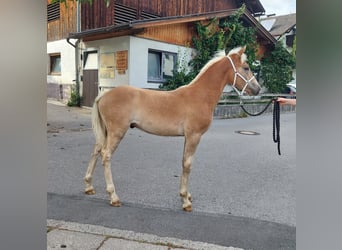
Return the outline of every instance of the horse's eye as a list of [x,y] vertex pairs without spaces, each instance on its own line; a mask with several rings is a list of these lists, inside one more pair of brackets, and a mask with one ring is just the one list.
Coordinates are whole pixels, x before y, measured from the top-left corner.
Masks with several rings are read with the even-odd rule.
[[242,68],[246,71],[249,71],[249,67],[246,66]]

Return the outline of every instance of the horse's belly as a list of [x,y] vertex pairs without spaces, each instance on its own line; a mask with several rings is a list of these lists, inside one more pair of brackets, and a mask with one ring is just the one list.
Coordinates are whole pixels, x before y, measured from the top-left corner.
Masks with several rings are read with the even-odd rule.
[[143,122],[135,122],[133,127],[139,128],[139,129],[148,133],[163,136],[182,136],[184,135],[184,131],[183,127],[181,123],[170,122],[166,123],[154,121],[155,122],[149,121],[145,121]]

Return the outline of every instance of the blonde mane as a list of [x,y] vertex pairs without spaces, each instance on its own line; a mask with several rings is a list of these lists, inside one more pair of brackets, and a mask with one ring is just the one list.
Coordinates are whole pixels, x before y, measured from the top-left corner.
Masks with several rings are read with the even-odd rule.
[[[238,54],[238,52],[242,49],[241,45],[240,47],[237,47],[229,51],[230,52],[226,55],[225,51],[223,50],[217,51],[212,59],[202,68],[197,76],[193,80],[189,85],[196,81],[209,67],[218,61],[222,58],[226,56],[229,56],[234,54]],[[241,63],[243,63],[247,61],[247,57],[245,53],[243,53],[241,57]]]
[[226,56],[225,51],[223,50],[216,52],[213,58],[209,61],[207,63],[200,71],[198,75],[193,79],[189,85],[196,81],[204,72],[206,72],[207,69],[212,65],[218,61],[222,58]]
[[[228,55],[226,56],[229,56],[233,54],[238,54],[238,53],[241,49],[243,47],[237,47],[229,51]],[[243,63],[247,61],[247,57],[245,53],[243,53],[241,57],[241,63]]]

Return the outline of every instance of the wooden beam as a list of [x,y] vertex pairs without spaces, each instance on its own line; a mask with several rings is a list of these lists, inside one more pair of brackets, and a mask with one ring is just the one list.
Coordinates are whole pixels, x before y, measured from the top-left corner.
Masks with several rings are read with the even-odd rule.
[[106,39],[116,37],[133,35],[138,34],[144,32],[145,29],[132,29],[130,30],[124,30],[98,34],[90,35],[86,36],[82,38],[84,42],[87,42],[97,40]]

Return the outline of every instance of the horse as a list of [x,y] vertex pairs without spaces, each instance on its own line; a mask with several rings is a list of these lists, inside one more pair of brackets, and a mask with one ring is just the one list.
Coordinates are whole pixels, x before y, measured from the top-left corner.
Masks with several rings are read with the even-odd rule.
[[182,208],[186,211],[192,211],[192,197],[188,189],[188,180],[195,152],[202,136],[208,129],[212,121],[214,109],[226,85],[230,85],[241,95],[257,95],[261,88],[247,64],[247,57],[245,53],[246,46],[232,49],[227,55],[223,52],[213,58],[203,67],[199,73],[189,84],[170,91],[162,91],[142,89],[127,85],[120,86],[99,95],[95,98],[92,110],[92,122],[93,130],[96,140],[84,179],[85,185],[85,193],[89,195],[96,193],[92,184],[92,177],[99,155],[101,155],[107,191],[110,197],[110,205],[117,207],[121,206],[121,202],[116,192],[111,171],[111,158],[125,134],[129,128],[137,128],[148,133],[161,136],[181,136],[185,137],[183,150],[182,169],[179,192],[183,203]]

